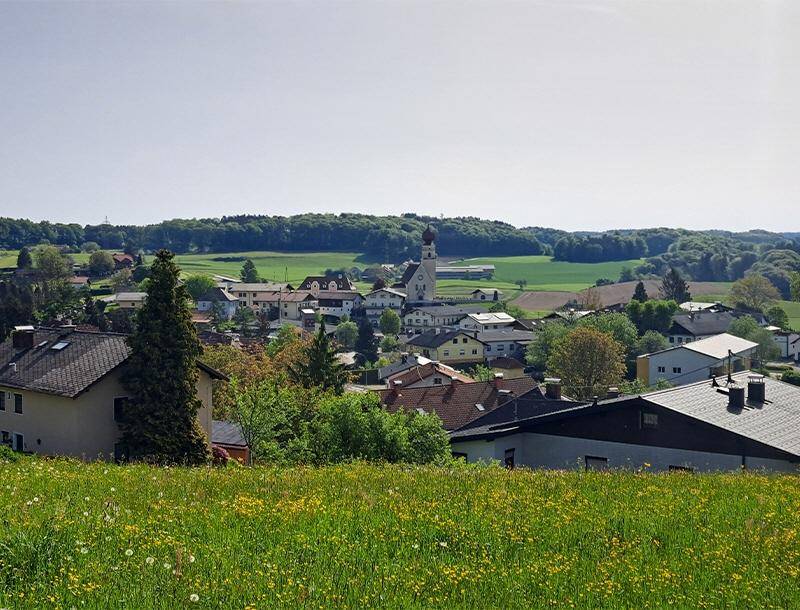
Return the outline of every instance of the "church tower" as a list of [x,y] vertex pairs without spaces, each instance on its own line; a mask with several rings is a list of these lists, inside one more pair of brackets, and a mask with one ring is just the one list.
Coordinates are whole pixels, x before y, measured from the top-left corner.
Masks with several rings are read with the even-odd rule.
[[437,257],[435,244],[436,234],[429,224],[422,235],[423,241],[421,252],[421,257],[420,266],[424,271],[427,276],[424,283],[423,296],[422,300],[427,301],[434,301],[436,293],[436,273]]

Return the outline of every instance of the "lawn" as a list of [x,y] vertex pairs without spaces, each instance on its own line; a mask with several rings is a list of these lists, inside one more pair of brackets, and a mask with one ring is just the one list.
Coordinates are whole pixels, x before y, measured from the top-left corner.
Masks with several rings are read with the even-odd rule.
[[17,251],[12,251],[0,250],[0,268],[5,267],[15,267],[18,253]]
[[414,608],[649,607],[797,607],[800,603],[800,480],[795,476],[553,472],[462,467],[445,468],[351,465],[323,468],[171,469],[26,459],[16,464],[0,464],[0,506],[4,521],[0,536],[0,607],[170,608],[177,607],[273,608],[368,607]]

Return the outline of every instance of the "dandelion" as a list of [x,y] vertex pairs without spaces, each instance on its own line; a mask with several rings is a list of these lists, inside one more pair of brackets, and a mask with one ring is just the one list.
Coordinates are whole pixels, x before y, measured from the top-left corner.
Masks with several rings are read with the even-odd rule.
[[194,563],[195,561],[195,556],[191,555],[189,555],[188,559],[189,563]]
[[412,548],[416,550],[419,549],[419,544],[416,543],[412,545]]
[[171,569],[171,564],[170,564],[166,562],[162,564],[165,569]]
[[146,564],[149,565],[153,565],[154,561],[155,561],[153,557],[147,557],[145,560]]
[[89,515],[88,511],[84,511],[83,514],[84,517],[88,517]]
[[448,546],[447,542],[443,541],[441,541],[438,543],[440,547],[445,548]]
[[132,549],[128,549],[125,551],[125,555],[129,557],[133,555],[133,551]]
[[190,602],[195,602],[195,603],[199,601],[199,595],[195,593],[192,593],[189,597]]
[[110,490],[111,492],[115,492],[116,491],[115,487],[111,487]]
[[86,547],[82,547],[80,550],[81,554],[87,554],[88,552],[88,548]]
[[38,503],[39,502],[39,498],[38,497],[34,497],[33,499],[33,503],[34,502]]

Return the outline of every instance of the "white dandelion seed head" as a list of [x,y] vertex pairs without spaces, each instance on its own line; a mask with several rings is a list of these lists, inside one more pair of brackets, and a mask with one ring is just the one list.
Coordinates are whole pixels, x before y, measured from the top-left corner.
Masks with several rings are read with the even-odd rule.
[[191,602],[195,602],[195,603],[199,601],[199,595],[195,593],[191,593],[193,594],[190,594],[189,599]]
[[155,561],[153,557],[147,557],[145,560],[145,561],[148,565],[152,565],[154,562]]
[[438,543],[440,547],[444,547],[443,548],[448,546],[447,542],[443,541],[442,541]]
[[125,555],[129,557],[133,555],[133,551],[132,549],[128,549],[125,551]]
[[166,569],[171,569],[171,564],[165,562],[164,564],[163,562],[163,567]]
[[87,554],[89,551],[90,550],[86,547],[82,547],[80,550],[81,554]]
[[194,563],[196,559],[195,556],[191,555],[189,555],[188,559],[189,563]]

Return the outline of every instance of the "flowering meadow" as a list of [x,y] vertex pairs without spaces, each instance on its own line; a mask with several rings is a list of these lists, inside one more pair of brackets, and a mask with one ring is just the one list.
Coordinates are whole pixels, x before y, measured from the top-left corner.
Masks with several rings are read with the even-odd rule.
[[312,608],[335,607],[443,608],[618,607],[800,607],[800,479],[794,476],[547,472],[469,466],[425,467],[355,464],[318,468],[256,468],[197,469],[120,466],[27,458],[14,463],[0,463],[0,608]]

